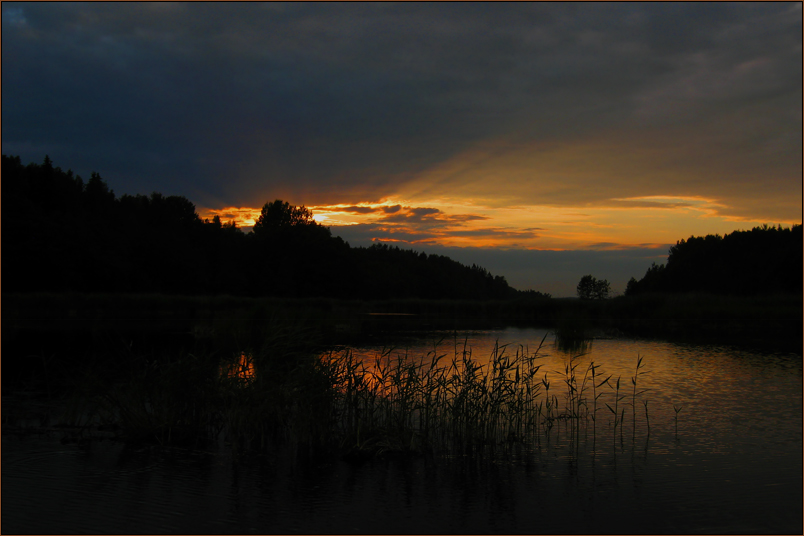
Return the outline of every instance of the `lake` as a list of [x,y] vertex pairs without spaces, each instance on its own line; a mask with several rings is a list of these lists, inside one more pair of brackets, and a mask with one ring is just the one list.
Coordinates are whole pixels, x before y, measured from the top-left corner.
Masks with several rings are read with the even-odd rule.
[[[370,364],[385,349],[386,360],[402,353],[415,360],[434,350],[448,360],[466,348],[481,365],[497,344],[510,354],[535,352],[546,334],[539,356],[540,375],[547,374],[560,399],[567,365],[575,363],[581,376],[593,361],[601,378],[621,379],[623,423],[613,428],[614,390],[602,386],[594,434],[586,427],[575,433],[569,419],[559,419],[536,443],[522,444],[490,456],[445,455],[377,458],[358,462],[307,457],[282,449],[268,456],[235,456],[223,442],[200,451],[146,445],[128,446],[112,440],[62,444],[59,434],[2,434],[3,533],[677,533],[802,533],[802,356],[712,345],[695,345],[625,338],[595,339],[582,356],[558,350],[546,329],[507,329],[462,332],[390,333],[378,344],[354,347],[353,352]],[[636,405],[631,408],[632,381],[638,357],[643,359]]]

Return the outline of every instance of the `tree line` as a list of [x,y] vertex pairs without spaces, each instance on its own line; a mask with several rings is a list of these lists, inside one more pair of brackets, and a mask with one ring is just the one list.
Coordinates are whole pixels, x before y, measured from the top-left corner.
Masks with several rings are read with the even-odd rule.
[[[379,243],[368,247],[352,247],[313,219],[310,210],[278,200],[265,204],[252,232],[245,233],[232,222],[202,220],[189,200],[181,196],[115,194],[96,171],[87,180],[55,166],[47,155],[42,163],[23,165],[18,156],[2,156],[2,229],[3,258],[2,285],[5,292],[61,291],[184,294],[228,294],[240,296],[317,297],[372,299],[467,299],[548,298],[548,293],[514,290],[505,280],[476,265],[466,266],[445,256],[428,254]],[[631,278],[624,294],[695,292],[744,295],[780,292],[802,293],[802,224],[788,228],[765,226],[724,235],[692,236],[670,248],[667,264],[653,264],[641,279]],[[583,299],[608,298],[610,283],[587,275],[579,283],[576,294]]]
[[627,286],[625,295],[650,293],[704,292],[717,294],[748,295],[775,293],[802,293],[803,254],[802,225],[798,224],[788,228],[764,225],[747,231],[736,231],[724,236],[710,234],[704,237],[691,236],[688,240],[681,239],[670,249],[666,265],[653,263],[640,281],[632,277]]
[[320,297],[375,299],[408,298],[439,299],[507,299],[518,295],[502,276],[494,276],[478,265],[466,266],[445,256],[421,253],[377,243],[369,247],[352,247],[314,220],[309,210],[278,199],[265,204],[252,232],[245,233],[232,222],[224,223],[218,217],[202,221],[190,200],[180,196],[115,194],[96,171],[88,181],[58,167],[46,156],[42,164],[22,164],[19,157],[2,155],[2,234],[3,256],[2,285],[5,292],[51,291],[190,294],[227,294],[245,296]]

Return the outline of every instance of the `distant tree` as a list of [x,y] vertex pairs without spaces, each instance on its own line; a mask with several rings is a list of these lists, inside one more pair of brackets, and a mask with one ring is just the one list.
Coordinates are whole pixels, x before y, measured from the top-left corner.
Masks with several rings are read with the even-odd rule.
[[44,158],[43,162],[41,166],[42,171],[46,173],[52,173],[53,169],[52,160],[48,157],[50,156],[46,154]]
[[665,264],[656,264],[654,261],[651,266],[646,272],[641,280],[636,280],[633,276],[629,281],[625,291],[625,295],[630,296],[648,292],[666,291],[667,282],[667,274]]
[[521,290],[517,292],[519,296],[530,298],[543,299],[548,299],[552,297],[550,293],[545,293],[540,291],[536,291],[532,289],[528,289],[526,290]]
[[626,286],[625,293],[625,295],[633,295],[637,292],[636,290],[638,286],[639,282],[633,277],[631,277],[628,282]]
[[99,173],[93,171],[89,180],[85,188],[85,194],[91,203],[101,203],[107,201],[113,201],[115,196],[113,191],[109,189],[107,184],[101,177]]
[[581,278],[576,290],[578,297],[582,299],[604,299],[608,298],[610,291],[610,283],[606,280],[598,280],[591,275],[586,275]]
[[264,205],[258,218],[253,228],[253,232],[257,235],[263,234],[266,230],[318,225],[313,218],[313,212],[303,206],[299,207],[294,206],[280,200],[275,200]]

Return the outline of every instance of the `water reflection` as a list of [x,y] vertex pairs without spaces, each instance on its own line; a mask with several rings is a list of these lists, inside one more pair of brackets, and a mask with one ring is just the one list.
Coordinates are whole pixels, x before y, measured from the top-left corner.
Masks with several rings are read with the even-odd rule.
[[579,355],[588,353],[592,348],[593,338],[574,338],[558,337],[558,335],[555,339],[554,345],[557,350],[565,354]]
[[[559,449],[521,463],[507,463],[474,457],[442,460],[426,458],[376,459],[360,464],[310,459],[294,462],[281,449],[268,458],[232,457],[228,451],[197,452],[153,447],[131,449],[115,443],[97,443],[89,453],[74,446],[58,449],[43,439],[15,440],[3,437],[4,533],[162,533],[222,534],[311,533],[553,533],[799,533],[801,528],[801,480],[793,465],[780,475],[750,466],[751,453],[732,452],[718,457],[695,457],[674,446],[662,453],[641,447],[631,456],[619,456],[609,450],[581,456]],[[780,456],[776,462],[786,463],[792,456]]]
[[[360,464],[303,455],[285,443],[261,456],[236,455],[222,444],[209,446],[207,451],[125,446],[107,441],[84,446],[59,444],[58,437],[16,437],[3,433],[3,532],[56,533],[377,533],[802,533],[802,356],[759,354],[722,346],[679,345],[660,341],[598,339],[587,354],[574,359],[551,343],[542,346],[540,372],[552,378],[550,391],[562,399],[569,386],[565,382],[567,366],[577,363],[578,379],[595,363],[597,386],[605,377],[621,378],[625,423],[614,428],[614,395],[605,385],[594,414],[594,392],[586,400],[596,418],[580,430],[571,419],[558,419],[540,440],[493,453],[477,449],[471,457],[461,453],[361,460]],[[412,359],[414,365],[433,350],[437,355],[462,356],[463,342],[487,372],[493,348],[509,343],[505,351],[533,354],[545,336],[546,330],[511,330],[429,334],[403,349],[383,353],[382,348],[353,348],[353,353],[371,374],[379,375],[375,357],[385,354],[388,360]],[[643,414],[628,405],[637,356],[644,356],[645,376],[637,378],[650,410],[650,431]],[[256,368],[245,353],[221,371],[223,376],[252,381]],[[682,406],[675,434],[675,406]]]
[[[801,442],[802,363],[800,355],[765,354],[724,346],[677,344],[661,341],[621,339],[596,339],[593,346],[579,358],[578,371],[584,371],[593,363],[597,368],[597,383],[608,377],[610,386],[620,379],[620,393],[603,385],[601,391],[587,395],[587,409],[597,400],[596,420],[589,425],[597,430],[589,439],[598,448],[603,437],[615,438],[615,415],[605,404],[614,408],[617,397],[624,397],[617,409],[624,421],[618,432],[642,445],[649,432],[651,449],[664,449],[680,445],[687,453],[723,452],[736,442],[777,445],[788,441]],[[519,348],[528,353],[537,348],[548,334],[547,330],[509,328],[505,330],[432,333],[396,351],[391,355],[420,356],[433,351],[435,342],[442,341],[435,351],[446,354],[468,348],[480,366],[491,369],[488,359],[496,346],[507,345],[509,351]],[[562,352],[555,343],[541,348],[542,366],[541,373],[547,373],[551,383],[551,391],[563,404],[561,388],[566,391],[566,366],[576,354]],[[352,348],[354,354],[371,363],[380,348]],[[640,371],[636,392],[645,392],[634,399],[633,371],[639,357],[644,357],[644,368]],[[567,421],[556,421],[565,426]],[[677,414],[674,408],[683,408]]]
[[251,383],[256,377],[256,368],[254,362],[253,357],[250,353],[242,352],[240,356],[232,362],[221,364],[219,373],[221,377],[238,381],[244,384]]

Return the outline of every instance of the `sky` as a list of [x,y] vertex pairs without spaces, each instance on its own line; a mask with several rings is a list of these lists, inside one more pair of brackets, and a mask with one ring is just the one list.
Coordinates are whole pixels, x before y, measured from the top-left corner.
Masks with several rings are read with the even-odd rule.
[[515,287],[570,297],[583,274],[609,280],[616,295],[632,276],[640,279],[653,262],[665,263],[670,245],[693,235],[723,234],[767,223],[788,226],[802,222],[802,3],[136,3],[2,3],[2,153],[40,164],[47,154],[56,165],[87,178],[97,170],[117,195],[161,193],[188,197],[203,219],[219,215],[248,231],[263,204],[278,199],[310,208],[317,220],[355,247],[380,241],[480,265]]

